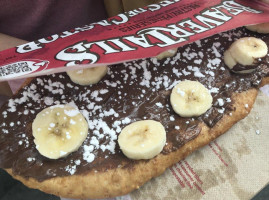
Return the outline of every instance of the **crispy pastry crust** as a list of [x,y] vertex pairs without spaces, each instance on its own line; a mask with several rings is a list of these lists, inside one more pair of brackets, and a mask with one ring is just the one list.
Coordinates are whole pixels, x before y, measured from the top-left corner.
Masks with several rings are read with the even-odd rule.
[[[209,128],[206,124],[202,123],[198,124],[202,128],[201,132],[197,137],[175,151],[166,155],[160,154],[156,157],[148,161],[139,161],[131,168],[122,168],[110,169],[104,172],[95,172],[93,170],[85,174],[53,178],[40,182],[32,178],[27,179],[13,174],[11,169],[6,169],[7,172],[20,181],[29,187],[38,189],[42,191],[63,197],[72,198],[105,198],[118,196],[126,194],[141,186],[152,178],[160,175],[169,167],[183,159],[197,149],[206,145],[224,133],[237,122],[247,116],[251,109],[255,101],[258,91],[257,89],[251,89],[241,93],[234,93],[232,96],[234,110],[231,117],[229,114],[225,114],[221,120],[212,128]],[[269,76],[263,80],[262,85],[269,83]],[[24,85],[30,84],[31,79],[27,79]],[[247,109],[245,103],[249,105]]]
[[269,77],[265,77],[264,79],[263,77],[262,83],[261,81],[260,87],[265,86],[263,85],[269,84]]

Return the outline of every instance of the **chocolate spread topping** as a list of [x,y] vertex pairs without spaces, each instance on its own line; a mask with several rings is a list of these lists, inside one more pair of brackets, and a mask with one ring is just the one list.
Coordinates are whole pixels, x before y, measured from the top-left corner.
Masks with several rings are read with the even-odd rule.
[[241,71],[248,70],[254,69],[253,70],[257,68],[257,64],[251,65],[246,65],[236,64],[232,69],[232,71],[236,72],[240,71],[239,72]]
[[[243,71],[246,70],[253,70],[251,69],[255,70],[258,67],[262,65],[267,65],[269,62],[269,58],[268,56],[264,56],[266,57],[255,59],[255,60],[253,65],[244,65],[237,63],[232,69],[232,71],[237,72]],[[261,71],[260,69],[259,71]]]
[[[117,143],[117,136],[124,127],[134,121],[149,119],[160,121],[165,127],[167,134],[167,143],[162,152],[164,155],[174,151],[197,136],[201,130],[199,125],[203,122],[212,127],[222,118],[224,114],[228,114],[234,109],[231,97],[234,92],[240,92],[258,86],[262,78],[269,75],[268,65],[259,64],[254,73],[241,75],[230,72],[223,62],[223,52],[231,45],[233,41],[241,37],[252,36],[261,38],[269,45],[269,36],[256,34],[242,28],[216,35],[193,43],[180,48],[176,56],[160,61],[156,59],[147,59],[111,66],[106,76],[97,84],[90,86],[80,86],[71,82],[68,76],[64,73],[40,77],[33,80],[29,85],[22,89],[0,109],[0,168],[11,168],[15,174],[25,177],[32,177],[40,181],[59,176],[66,176],[86,173],[92,170],[99,171],[121,167],[131,167],[138,162],[148,162],[146,161],[134,161],[127,158],[121,152]],[[43,109],[52,105],[68,103],[75,104],[89,122],[89,131],[88,136],[78,151],[58,160],[51,160],[40,155],[34,145],[31,125],[36,115]],[[181,118],[173,110],[169,101],[172,88],[180,81],[185,79],[199,81],[210,91],[213,97],[213,106],[205,114],[195,118]],[[265,57],[266,63],[268,63],[268,56]]]

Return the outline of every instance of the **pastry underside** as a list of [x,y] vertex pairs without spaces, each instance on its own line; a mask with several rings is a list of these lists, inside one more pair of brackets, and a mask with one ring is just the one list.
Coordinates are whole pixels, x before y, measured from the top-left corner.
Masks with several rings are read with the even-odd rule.
[[[58,166],[57,162],[61,162],[61,166],[66,166],[62,163],[73,161],[69,157],[49,162],[34,150],[31,134],[31,121],[38,111],[28,115],[31,119],[27,121],[25,130],[30,146],[26,146],[27,151],[35,160],[23,169],[19,167],[27,162],[24,150],[19,161],[11,161],[6,158],[0,160],[0,167],[4,168],[7,172],[30,188],[36,188],[48,193],[67,198],[106,198],[124,195],[140,187],[152,178],[160,175],[169,167],[181,160],[197,149],[204,146],[223,134],[237,122],[247,116],[251,110],[254,103],[260,86],[269,83],[269,77],[260,77],[259,81],[253,81],[254,85],[250,83],[254,78],[249,75],[237,75],[230,72],[224,65],[222,56],[224,51],[235,39],[245,36],[255,36],[264,39],[269,43],[269,37],[249,32],[243,28],[221,34],[213,36],[208,39],[179,48],[178,53],[175,57],[162,60],[148,59],[110,67],[110,71],[98,85],[89,87],[90,92],[86,95],[78,92],[81,98],[92,94],[94,90],[107,89],[113,87],[114,93],[106,94],[112,97],[116,90],[113,84],[118,80],[122,81],[117,87],[125,84],[131,86],[127,89],[131,93],[136,93],[131,89],[133,82],[124,83],[124,74],[133,72],[133,67],[137,67],[136,73],[141,76],[141,81],[134,86],[144,88],[143,96],[150,95],[150,100],[144,99],[143,109],[153,113],[145,113],[140,116],[136,114],[126,114],[129,120],[125,125],[122,121],[121,128],[133,121],[147,119],[152,119],[163,122],[167,132],[168,139],[163,151],[153,159],[136,161],[128,159],[121,153],[116,141],[114,153],[108,150],[94,152],[97,160],[90,163],[83,161],[85,165],[76,166],[77,172],[70,174],[67,169],[65,173],[55,168],[55,173],[45,175],[41,167]],[[174,83],[170,78],[172,73],[176,80],[191,79],[200,81],[210,89],[213,95],[213,108],[202,116],[195,118],[181,118],[175,114],[169,105],[170,86]],[[73,83],[72,88],[66,89],[61,88],[62,84],[71,84],[69,78],[63,74],[29,79],[13,98],[18,98],[26,91],[46,89],[46,85],[52,85],[54,80],[63,83],[54,86],[64,91],[57,99],[53,95],[48,98],[54,98],[54,103],[63,103],[60,98],[65,94],[65,89],[71,94],[69,90],[83,90]],[[151,72],[151,78],[163,77],[159,87],[154,91],[146,85],[151,84],[148,80],[145,72]],[[141,99],[122,97],[121,104],[128,100],[130,104],[124,106],[129,107],[135,102],[133,106],[140,108]],[[42,100],[48,97],[48,93],[44,93],[44,96],[38,96],[41,100],[37,100],[41,106],[36,110],[48,107],[48,102]],[[210,63],[209,58],[212,60],[210,68],[215,75],[209,73],[202,67],[209,67],[204,63]],[[198,66],[204,77],[192,75],[197,72],[194,62]],[[4,105],[0,111],[4,112],[11,108],[11,102]],[[196,52],[196,56],[202,56],[201,61],[193,61],[192,52]],[[19,105],[24,109],[31,107],[27,101]],[[223,87],[237,81],[239,85],[228,88]],[[0,156],[14,155],[6,149]],[[155,104],[161,102],[164,108],[156,108],[152,109]],[[97,111],[93,116],[89,115],[92,121],[100,115]],[[224,99],[224,105],[220,106],[217,102],[220,98]],[[39,169],[41,170],[39,175],[36,165],[40,159],[41,164]],[[77,152],[70,155],[74,157],[83,151],[83,147]],[[10,121],[8,113],[6,118],[0,122]],[[218,67],[223,67],[222,71],[213,71]],[[74,103],[82,110],[76,98]],[[114,69],[119,70],[115,79]],[[212,55],[216,55],[217,61],[213,61]],[[202,51],[210,57],[200,55]],[[118,114],[122,111],[117,111],[117,106],[113,106]],[[160,109],[161,115],[157,117],[158,109]],[[180,126],[180,132],[173,127]],[[0,139],[2,145],[6,136]],[[18,152],[24,147],[16,147]],[[102,98],[105,102],[113,100]],[[225,40],[226,35],[232,40]],[[216,92],[216,87],[223,88]],[[107,124],[114,124],[108,119]],[[35,173],[31,175],[31,167]],[[162,74],[168,75],[168,80]],[[13,130],[12,134],[16,134],[16,130]],[[122,71],[125,67],[128,71]],[[209,54],[208,48],[212,50]],[[172,69],[167,69],[169,65]],[[160,72],[156,72],[156,67]],[[134,112],[134,108],[129,108]],[[104,80],[109,80],[109,83]]]

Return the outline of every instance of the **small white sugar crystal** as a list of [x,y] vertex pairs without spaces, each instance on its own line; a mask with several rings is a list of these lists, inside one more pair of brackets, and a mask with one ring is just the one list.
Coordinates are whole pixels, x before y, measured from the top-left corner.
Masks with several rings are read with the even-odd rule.
[[50,123],[50,127],[52,128],[56,126],[55,125],[54,123]]
[[78,165],[82,164],[81,163],[81,161],[79,160],[75,160],[75,164]]
[[157,106],[161,108],[163,108],[163,105],[159,102],[157,102],[156,105]]
[[219,98],[220,99],[217,99],[219,105],[222,106],[224,105],[224,103],[223,99]]
[[67,154],[68,153],[64,151],[60,151],[60,156],[63,156]]
[[95,155],[93,153],[85,152],[83,155],[83,159],[87,161],[89,163],[90,163],[95,159]]
[[122,124],[127,124],[131,122],[130,118],[127,117],[127,119],[126,117],[123,121],[122,119]]
[[74,124],[73,125],[77,123],[72,119],[70,119],[70,124]]
[[64,110],[64,112],[67,116],[72,117],[73,117],[80,113],[78,110],[74,109],[70,110]]
[[54,100],[53,98],[49,97],[45,97],[44,102],[45,104],[49,106],[53,104]]
[[217,88],[212,88],[211,90],[210,88],[210,93],[218,93],[219,91],[219,89]]
[[177,93],[181,95],[183,98],[185,96],[185,92],[181,90],[179,89],[181,88],[177,88]]
[[218,109],[218,112],[222,114],[224,113],[225,109],[226,108],[221,108],[223,109]]
[[175,121],[175,118],[172,116],[170,116],[170,120],[173,121]]
[[25,110],[24,113],[24,115],[28,115],[29,111],[30,110]]
[[64,169],[68,172],[72,175],[76,172],[76,165],[74,166],[68,166]]

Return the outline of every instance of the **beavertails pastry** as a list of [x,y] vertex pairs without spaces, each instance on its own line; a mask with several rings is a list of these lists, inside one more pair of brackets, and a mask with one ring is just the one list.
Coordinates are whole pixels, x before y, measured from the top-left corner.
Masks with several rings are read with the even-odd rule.
[[[269,35],[254,33],[244,28],[234,30],[219,34],[210,37],[179,48],[175,56],[160,60],[156,58],[146,59],[110,66],[106,74],[98,83],[87,86],[82,86],[72,82],[69,76],[65,73],[39,77],[29,80],[25,84],[0,110],[0,167],[4,169],[14,177],[30,187],[39,189],[45,192],[68,198],[99,198],[112,197],[126,194],[138,188],[151,179],[163,173],[165,169],[182,159],[198,148],[207,144],[228,130],[231,126],[244,117],[250,112],[261,84],[269,83],[269,60],[268,51],[264,54],[265,49],[269,44]],[[58,111],[63,117],[80,115],[75,118],[68,118],[63,126],[50,121],[45,127],[54,134],[59,134],[66,141],[72,140],[72,134],[64,128],[74,125],[81,119],[86,121],[88,125],[87,135],[80,146],[74,144],[73,150],[69,152],[57,152],[55,158],[49,158],[40,153],[40,145],[32,127],[34,121],[39,113],[53,112],[44,109],[53,109],[59,107],[70,106],[71,111],[55,110],[53,116],[57,117]],[[244,47],[250,52],[249,56],[257,55],[253,49],[261,48],[261,53],[245,65],[239,57],[246,52]],[[156,140],[156,149],[144,142],[147,135],[140,133],[159,134]],[[247,36],[251,43],[237,42],[239,46],[243,43],[240,53],[234,42]],[[139,154],[144,147],[147,152],[147,156],[142,158]],[[52,152],[51,145],[47,143],[45,153]],[[42,124],[42,120],[34,129],[38,132]],[[245,74],[235,72],[248,70],[252,69]],[[136,142],[130,143],[129,138],[136,138]],[[198,111],[191,110],[191,106],[198,107]],[[224,55],[228,56],[225,64]],[[255,43],[256,39],[260,42]]]

